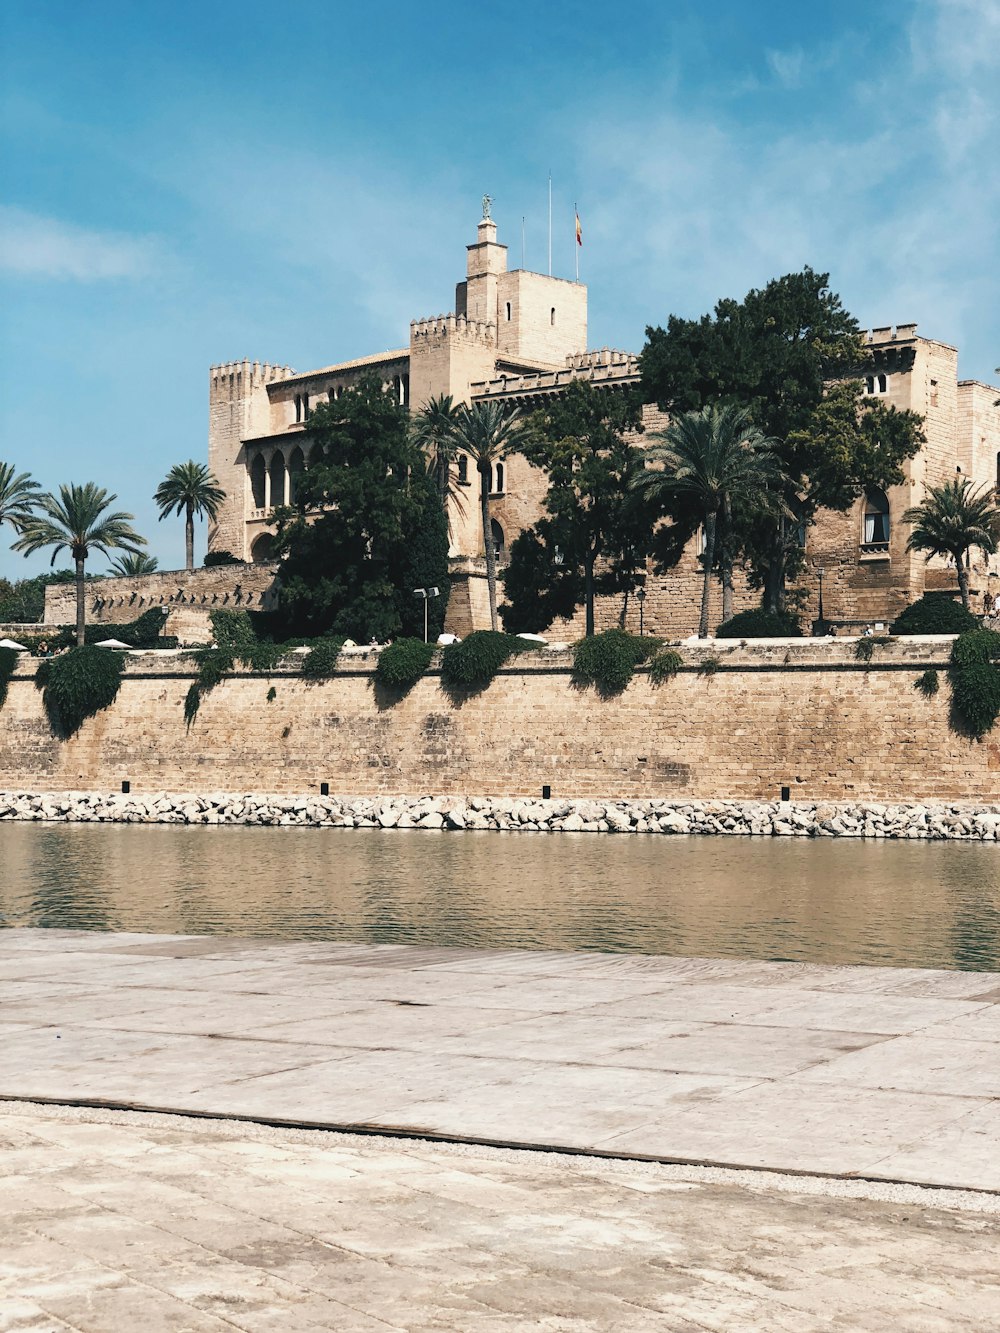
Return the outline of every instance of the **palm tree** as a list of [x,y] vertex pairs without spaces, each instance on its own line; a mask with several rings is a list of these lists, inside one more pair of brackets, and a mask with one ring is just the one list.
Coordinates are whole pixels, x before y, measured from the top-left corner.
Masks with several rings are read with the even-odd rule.
[[117,497],[91,482],[81,485],[60,485],[58,498],[50,493],[39,495],[35,512],[20,523],[20,536],[12,547],[28,555],[48,546],[53,546],[52,565],[61,550],[68,549],[75,563],[76,583],[76,629],[78,645],[83,645],[85,636],[85,563],[92,548],[106,555],[112,550],[135,551],[147,542],[131,528],[132,514],[120,511],[106,512]]
[[746,513],[775,504],[771,492],[781,476],[777,458],[771,449],[773,441],[751,422],[746,410],[737,406],[710,405],[697,412],[689,412],[670,425],[667,430],[651,437],[655,442],[648,452],[649,459],[663,464],[661,469],[640,472],[632,483],[639,491],[668,508],[673,497],[687,497],[700,511],[704,533],[703,569],[704,575],[698,637],[708,637],[709,601],[712,572],[716,562],[719,518],[728,530],[735,513]]
[[428,454],[428,469],[435,478],[442,507],[446,507],[449,490],[450,466],[455,454],[454,430],[459,410],[451,395],[443,394],[429,399],[413,419],[412,436],[414,442]]
[[13,464],[0,462],[0,525],[7,521],[17,532],[21,530],[23,524],[30,516],[37,499],[36,493],[40,490],[38,483],[34,482],[27,473],[16,475]]
[[996,552],[1000,535],[1000,512],[995,503],[995,492],[992,488],[974,489],[971,480],[957,478],[930,488],[922,503],[905,511],[902,520],[915,525],[907,540],[907,551],[924,551],[928,560],[935,555],[950,556],[955,562],[963,606],[969,610],[969,579],[966,558],[971,549],[978,548],[988,556]]
[[157,489],[153,497],[160,510],[160,521],[173,512],[185,514],[186,568],[189,572],[194,567],[194,517],[205,515],[211,521],[215,522],[225,497],[225,492],[206,465],[190,460],[173,466]]
[[110,565],[110,571],[114,576],[125,577],[136,577],[156,572],[158,568],[158,559],[143,552],[129,552],[112,561]]
[[475,463],[480,476],[480,506],[492,629],[497,631],[496,560],[489,511],[490,486],[494,465],[510,454],[518,451],[528,440],[531,433],[516,411],[496,401],[485,401],[459,407],[454,426],[454,448],[469,455]]

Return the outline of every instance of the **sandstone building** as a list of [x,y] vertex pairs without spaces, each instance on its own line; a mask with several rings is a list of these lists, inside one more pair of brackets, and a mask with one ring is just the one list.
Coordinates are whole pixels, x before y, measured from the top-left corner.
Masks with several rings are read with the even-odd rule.
[[[507,270],[507,247],[497,241],[496,223],[487,215],[478,225],[476,241],[467,246],[466,277],[456,285],[454,312],[411,321],[408,346],[300,373],[281,365],[244,361],[213,366],[210,372],[209,464],[226,492],[226,505],[209,533],[209,547],[258,563],[271,559],[274,506],[294,500],[297,477],[309,464],[308,419],[316,404],[337,398],[367,373],[374,373],[414,411],[434,395],[451,394],[457,402],[499,399],[529,409],[579,376],[610,387],[638,382],[638,358],[625,352],[587,350],[587,286],[525,270]],[[887,492],[869,492],[846,514],[824,513],[806,535],[808,571],[803,580],[807,616],[816,614],[821,568],[825,617],[846,626],[888,621],[927,587],[957,587],[954,570],[907,552],[902,512],[922,499],[927,487],[959,474],[991,486],[1000,481],[1000,389],[958,377],[956,348],[917,335],[915,324],[875,329],[865,334],[874,362],[866,391],[924,415],[927,444],[906,466],[905,482]],[[456,463],[456,490],[468,489],[468,502],[450,513],[454,583],[448,624],[461,633],[488,623],[475,467],[461,457]],[[701,580],[694,542],[675,571],[647,578],[643,625],[647,632],[675,636],[691,634],[697,622]],[[491,487],[492,537],[502,560],[516,534],[538,519],[545,477],[517,456],[495,467]],[[1000,592],[1000,563],[975,565],[972,582],[976,597]],[[598,610],[598,628],[618,622],[623,607],[609,602]],[[625,606],[626,624],[638,628],[638,606]],[[758,596],[743,588],[737,606],[755,605]],[[662,416],[650,409],[646,426],[662,425]]]

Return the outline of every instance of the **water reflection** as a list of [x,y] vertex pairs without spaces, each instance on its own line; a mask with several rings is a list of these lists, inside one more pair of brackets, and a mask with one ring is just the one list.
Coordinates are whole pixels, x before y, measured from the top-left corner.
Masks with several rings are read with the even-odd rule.
[[1000,845],[731,838],[678,838],[576,835],[434,834],[402,831],[21,824],[0,824],[0,924],[498,947],[579,949],[981,969],[1000,968]]

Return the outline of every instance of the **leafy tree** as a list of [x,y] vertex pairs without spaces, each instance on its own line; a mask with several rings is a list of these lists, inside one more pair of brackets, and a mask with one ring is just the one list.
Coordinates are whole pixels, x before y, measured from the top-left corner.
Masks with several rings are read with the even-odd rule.
[[90,482],[81,485],[60,485],[58,498],[49,492],[39,495],[34,513],[21,523],[20,536],[12,547],[28,555],[49,546],[53,547],[52,564],[61,550],[68,550],[74,560],[76,589],[76,633],[78,646],[85,642],[85,563],[92,549],[108,554],[112,550],[135,551],[147,543],[130,525],[134,515],[121,511],[106,512],[118,497]]
[[709,405],[696,412],[687,412],[656,437],[647,457],[663,466],[641,472],[632,481],[635,489],[660,503],[668,514],[675,498],[693,502],[700,515],[705,535],[703,589],[698,634],[703,638],[708,636],[710,582],[716,558],[716,546],[720,515],[727,527],[731,527],[730,515],[750,515],[770,508],[771,490],[781,484],[780,469],[769,438],[749,421],[749,413],[740,407]]
[[534,429],[519,450],[528,461],[546,472],[549,484],[544,506],[549,516],[515,541],[504,586],[512,606],[503,623],[531,629],[546,628],[557,615],[570,615],[578,604],[585,607],[586,636],[594,634],[594,601],[596,592],[629,591],[637,585],[650,545],[652,524],[629,485],[643,468],[643,453],[626,435],[641,430],[641,400],[637,394],[612,392],[576,379],[563,394],[554,395],[533,418]]
[[925,552],[928,560],[936,555],[951,557],[955,563],[963,607],[969,611],[969,578],[966,560],[969,552],[978,548],[988,556],[996,553],[1000,531],[1000,511],[994,502],[993,489],[975,489],[968,478],[956,478],[936,487],[931,487],[920,505],[907,509],[903,515],[904,522],[915,524],[907,540],[907,550]]
[[24,523],[30,516],[37,501],[38,483],[34,482],[27,473],[15,474],[14,465],[0,461],[0,527],[6,522],[10,524],[16,531],[20,531]]
[[122,577],[136,577],[156,572],[158,568],[158,559],[143,552],[127,552],[111,562],[109,571],[112,575]]
[[331,633],[384,640],[401,632],[423,636],[423,609],[413,594],[414,587],[439,586],[442,595],[428,609],[437,634],[447,601],[447,531],[436,488],[426,472],[423,456],[410,434],[406,412],[374,377],[368,377],[332,403],[320,405],[310,416],[308,432],[314,443],[310,466],[301,479],[296,509],[280,511],[276,550],[285,556],[281,569],[282,633],[319,635]]
[[454,428],[455,450],[467,453],[476,464],[480,480],[480,507],[492,630],[498,631],[496,580],[496,563],[489,510],[490,482],[494,465],[512,453],[524,453],[533,433],[516,412],[506,405],[493,400],[460,406]]
[[51,573],[38,575],[28,579],[17,580],[12,584],[6,580],[0,580],[0,622],[27,624],[42,622],[44,616],[45,590],[49,584],[71,582],[76,578],[72,570],[65,569]]
[[670,316],[666,329],[649,326],[641,366],[644,397],[673,414],[695,411],[715,401],[743,405],[753,423],[776,442],[774,448],[785,476],[783,513],[766,515],[740,537],[769,612],[783,611],[786,578],[802,566],[799,526],[811,523],[819,507],[845,511],[869,487],[885,488],[903,481],[902,464],[924,443],[920,417],[862,395],[862,378],[871,364],[871,354],[861,341],[857,323],[829,287],[829,276],[806,268],[749,292],[743,301],[721,300],[712,314],[691,320]]
[[451,465],[456,454],[455,429],[459,410],[451,395],[440,395],[429,399],[412,420],[412,433],[414,441],[426,454],[429,468],[436,485],[442,509],[446,510],[448,501],[454,494],[451,485]]
[[172,513],[185,514],[186,570],[192,570],[194,566],[194,518],[204,516],[215,522],[225,497],[225,492],[206,465],[191,460],[173,466],[154,494],[154,500],[160,510],[160,521]]

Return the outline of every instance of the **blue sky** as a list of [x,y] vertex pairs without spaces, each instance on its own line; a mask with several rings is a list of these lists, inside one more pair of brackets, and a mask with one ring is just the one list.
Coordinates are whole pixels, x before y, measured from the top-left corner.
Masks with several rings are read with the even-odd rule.
[[[573,276],[573,201],[583,217],[581,276],[590,286],[590,345],[641,350],[646,324],[698,313],[806,263],[825,272],[863,326],[916,321],[922,333],[959,346],[962,376],[993,380],[1000,357],[1000,171],[1000,0],[918,0],[905,4],[658,0],[619,8],[580,0],[484,7],[453,3],[172,3],[6,0],[0,9],[0,455],[48,486],[91,479],[116,492],[166,569],[184,562],[181,520],[158,523],[150,495],[173,462],[206,458],[208,366],[244,356],[309,368],[407,343],[409,319],[450,309],[485,191],[516,266],[524,215],[528,267],[545,269],[547,172],[554,180],[554,272]],[[0,576],[19,577],[48,566],[11,553],[0,537]]]

